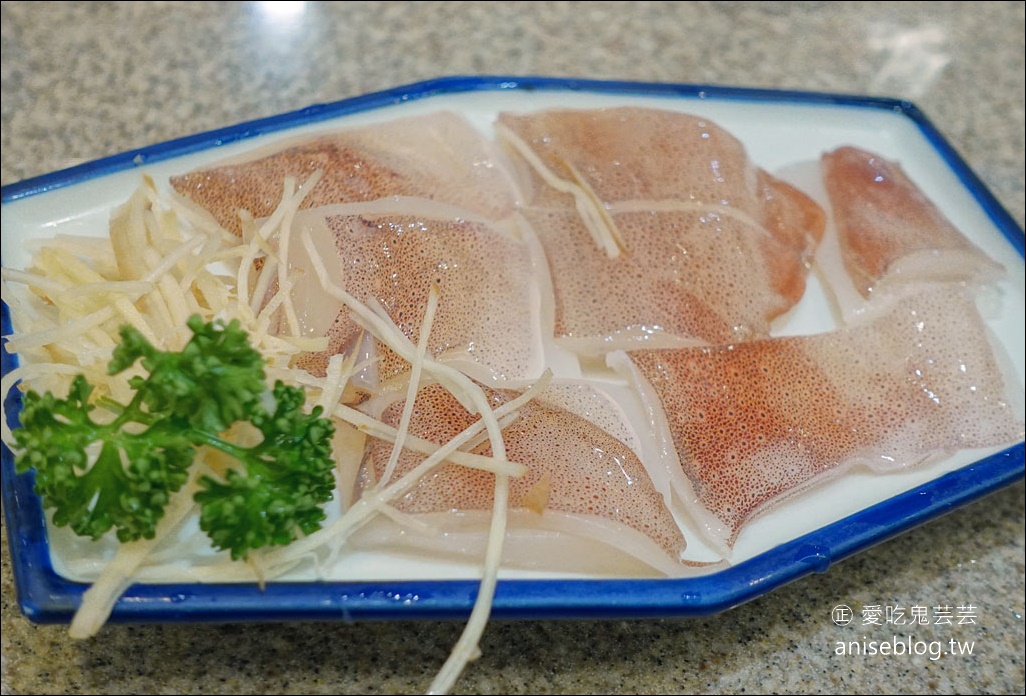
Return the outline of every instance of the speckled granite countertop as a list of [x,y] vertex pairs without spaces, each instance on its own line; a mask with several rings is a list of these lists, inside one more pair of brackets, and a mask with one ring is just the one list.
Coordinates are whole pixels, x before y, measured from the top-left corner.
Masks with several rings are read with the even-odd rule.
[[[270,3],[90,3],[2,2],[2,183],[6,184],[99,157],[214,128],[439,76],[459,74],[544,75],[788,88],[901,97],[914,101],[952,142],[1021,226],[1024,219],[1024,5],[1020,2],[929,3],[747,2],[544,2],[308,3],[293,19],[272,19]],[[720,616],[688,620],[492,622],[483,637],[483,653],[455,686],[459,693],[963,692],[1024,693],[1024,489],[1021,483]],[[418,623],[108,626],[95,641],[69,641],[64,626],[34,625],[22,617],[16,602],[5,532],[2,577],[2,693],[395,693],[424,691],[462,629],[461,623]],[[973,641],[972,656],[838,656],[835,642],[857,638],[831,623],[831,608],[838,606],[974,605],[973,625],[923,628],[914,639]]]

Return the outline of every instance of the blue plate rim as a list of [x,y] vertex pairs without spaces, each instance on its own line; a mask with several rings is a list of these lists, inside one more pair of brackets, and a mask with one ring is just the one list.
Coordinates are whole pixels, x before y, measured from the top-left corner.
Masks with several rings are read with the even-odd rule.
[[[499,580],[491,616],[508,619],[650,618],[701,616],[728,610],[813,572],[825,572],[832,564],[1025,478],[1023,442],[1001,451],[714,574],[693,578],[671,579]],[[436,95],[488,90],[580,91],[607,94],[826,105],[891,111],[912,121],[1023,258],[1024,231],[921,110],[908,100],[834,93],[679,83],[638,82],[533,76],[452,76],[427,80],[242,123],[117,154],[4,186],[0,191],[2,205],[113,173],[274,132]],[[478,585],[474,580],[274,583],[261,590],[254,584],[135,584],[125,592],[114,607],[111,622],[319,620],[361,621],[465,618],[471,611]],[[0,464],[5,520],[19,605],[26,618],[38,623],[67,623],[73,615],[88,585],[63,579],[54,571],[49,557],[45,517],[30,474],[15,474],[12,452],[3,445]],[[15,389],[3,398],[11,419],[20,411],[20,397]],[[8,305],[3,302],[0,330],[4,336],[12,332]],[[16,367],[16,358],[1,350],[2,374]]]

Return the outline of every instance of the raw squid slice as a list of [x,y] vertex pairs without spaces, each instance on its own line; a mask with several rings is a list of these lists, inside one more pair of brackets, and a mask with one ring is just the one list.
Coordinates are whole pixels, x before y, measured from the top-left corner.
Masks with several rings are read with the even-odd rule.
[[811,263],[823,238],[826,225],[826,215],[822,208],[810,197],[790,184],[759,169],[757,187],[762,203],[760,223],[784,249],[778,253],[766,253],[765,260],[774,291],[793,307],[803,296]]
[[[510,517],[510,533],[561,540],[571,550],[584,536],[590,548],[606,548],[610,573],[625,555],[666,573],[679,574],[686,569],[680,560],[686,541],[634,450],[595,424],[546,399],[544,394],[521,409],[503,432],[508,458],[530,468],[525,476],[510,480],[510,508],[522,517],[519,533],[515,517]],[[400,512],[425,516],[439,527],[439,533],[468,533],[467,525],[491,508],[494,491],[494,475],[450,463],[437,468],[394,505]],[[439,443],[447,441],[477,419],[465,411],[449,392],[435,384],[420,389],[409,432]],[[369,448],[374,477],[381,476],[392,449],[390,443],[372,442]],[[404,451],[393,477],[400,477],[421,461],[422,455]],[[515,565],[525,568],[547,563],[535,550],[523,559],[509,559]],[[579,392],[555,392],[554,399],[575,399],[588,411],[596,408]],[[397,423],[403,404],[401,400],[385,408],[382,418],[385,422]],[[485,390],[495,407],[513,397],[509,390]],[[490,447],[486,442],[471,451],[489,455]]]
[[[458,114],[443,111],[304,138],[170,179],[174,189],[213,215],[226,230],[243,233],[241,210],[262,223],[280,204],[286,176],[301,182],[319,174],[299,205],[300,213],[282,224],[281,239],[269,239],[271,249],[282,241],[279,257],[286,269],[268,283],[271,298],[285,276],[293,284],[285,312],[277,313],[277,333],[298,332],[307,337],[329,336],[329,351],[303,355],[298,364],[320,376],[330,355],[354,346],[360,330],[335,298],[326,295],[314,270],[315,261],[324,266],[331,282],[365,302],[376,300],[415,343],[429,286],[439,282],[443,296],[430,350],[436,357],[466,362],[481,379],[532,378],[542,373],[536,317],[539,300],[526,248],[514,226],[515,187],[502,152]],[[409,368],[406,362],[384,348],[379,374],[386,381]],[[308,231],[318,259],[311,259],[304,247],[303,233]]]
[[1022,415],[1016,413],[976,308],[963,289],[948,285],[892,298],[888,309],[867,323],[824,334],[682,350],[638,351],[611,357],[611,363],[630,376],[642,391],[657,428],[663,420],[684,473],[672,484],[715,543],[726,551],[751,519],[795,493],[860,464],[878,471],[898,470],[951,454],[959,449],[1012,444],[1023,437]]
[[674,111],[629,107],[616,108],[552,110],[527,114],[501,113],[498,118],[498,136],[537,170],[544,170],[550,185],[553,178],[570,186],[584,186],[602,203],[629,201],[691,201],[737,209],[754,218],[760,217],[761,204],[755,190],[757,169],[748,158],[743,145],[729,133],[706,119]]
[[1003,268],[984,254],[967,239],[907,175],[898,163],[854,147],[841,147],[822,156],[824,183],[831,205],[843,262],[858,291],[866,298],[883,282],[915,282],[925,280],[960,281],[982,281],[1002,275]]
[[538,236],[552,278],[553,294],[553,330],[559,344],[581,354],[606,352],[617,348],[654,347],[724,343],[768,336],[772,319],[786,312],[803,294],[808,270],[807,261],[775,237],[733,218],[714,211],[640,212],[620,213],[613,216],[622,234],[627,252],[613,259],[592,244],[581,220],[573,211],[532,209],[523,211],[530,227]]
[[[823,213],[809,197],[753,165],[739,139],[707,119],[675,111],[629,107],[617,108],[552,110],[528,114],[500,113],[496,128],[499,139],[518,161],[526,203],[536,207],[562,207],[556,192],[584,199],[597,207],[658,210],[671,202],[693,209],[718,208],[721,215],[735,215],[779,235],[801,253],[810,253],[823,233]],[[524,176],[528,170],[535,172],[537,180]]]
[[[544,369],[538,322],[539,302],[531,258],[511,221],[502,224],[456,217],[437,218],[403,211],[385,212],[391,205],[387,200],[377,213],[345,214],[345,206],[331,206],[302,212],[295,222],[294,238],[309,232],[336,284],[364,303],[376,301],[414,345],[418,342],[430,287],[437,284],[441,296],[427,347],[433,357],[458,364],[484,381],[535,379]],[[296,289],[305,307],[303,331],[330,337],[327,352],[305,356],[302,367],[320,374],[330,355],[347,350],[362,332],[347,310],[321,291],[318,279],[311,273],[301,278]],[[404,359],[379,344],[378,378],[386,383],[410,369]],[[289,257],[301,266],[309,265],[299,253]]]
[[392,196],[420,197],[459,206],[489,219],[500,219],[512,212],[514,201],[510,178],[503,164],[503,159],[491,141],[484,138],[462,116],[441,110],[431,114],[397,119],[369,126],[306,137],[252,152],[240,158],[170,178],[173,188],[212,214],[226,230],[241,233],[240,208],[256,219],[269,216],[281,200],[283,181],[290,176],[301,182],[318,170],[324,175],[303,201],[303,209],[339,203],[371,201]]
[[552,325],[560,343],[582,353],[601,353],[617,348],[718,343],[767,336],[771,320],[790,309],[802,296],[812,256],[823,233],[826,219],[821,208],[804,194],[753,165],[739,140],[705,119],[676,112],[636,108],[549,111],[533,114],[499,114],[498,134],[516,159],[525,202],[524,211],[550,269],[555,305]]

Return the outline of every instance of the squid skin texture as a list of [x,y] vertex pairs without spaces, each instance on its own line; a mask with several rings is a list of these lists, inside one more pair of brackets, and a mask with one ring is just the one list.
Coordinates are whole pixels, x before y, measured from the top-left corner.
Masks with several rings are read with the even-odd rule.
[[930,287],[894,300],[889,310],[868,323],[814,336],[781,338],[707,348],[630,352],[629,357],[657,394],[695,500],[725,524],[730,545],[751,518],[799,491],[859,464],[881,471],[911,467],[930,457],[960,449],[1013,443],[1023,436],[1023,423],[1005,399],[1006,387],[971,297],[961,287]]
[[953,281],[993,278],[1003,273],[1002,267],[988,258],[968,240],[905,172],[899,164],[868,151],[853,147],[841,147],[822,156],[822,168],[845,268],[863,297],[868,298],[883,278],[896,272],[904,260],[919,259],[908,280],[914,282],[924,279],[924,275],[937,276]]
[[[630,448],[593,423],[562,408],[535,399],[521,409],[516,419],[503,430],[508,459],[529,466],[526,476],[510,479],[510,507],[519,507],[544,476],[548,477],[548,493],[545,514],[567,513],[598,516],[630,527],[648,536],[673,558],[678,558],[685,546],[684,537],[637,456]],[[455,510],[490,510],[494,499],[494,474],[446,463],[424,478],[395,506],[404,512],[415,513]],[[446,442],[475,421],[444,388],[434,384],[419,390],[410,432],[435,442]],[[376,471],[380,477],[391,450],[391,443],[377,442],[370,447]],[[420,455],[404,452],[394,478],[410,470],[424,458]],[[493,409],[516,395],[511,391],[487,389]],[[382,419],[397,424],[402,401],[387,408]],[[472,450],[479,454],[490,455],[490,445],[485,443]]]
[[[753,165],[740,141],[708,119],[671,111],[628,107],[584,110],[557,110],[528,114],[500,113],[500,135],[512,143],[510,132],[533,154],[533,161],[521,162],[522,189],[528,191],[524,211],[545,252],[555,293],[555,334],[597,353],[646,341],[654,333],[668,333],[692,343],[713,344],[768,336],[771,320],[790,309],[804,294],[810,261],[825,229],[825,213],[809,196]],[[606,214],[623,241],[623,252],[612,258],[591,240],[581,201],[592,197],[593,219]],[[578,197],[551,186],[542,169],[562,182],[562,187],[583,192]],[[514,145],[507,146],[513,158],[529,159]]]

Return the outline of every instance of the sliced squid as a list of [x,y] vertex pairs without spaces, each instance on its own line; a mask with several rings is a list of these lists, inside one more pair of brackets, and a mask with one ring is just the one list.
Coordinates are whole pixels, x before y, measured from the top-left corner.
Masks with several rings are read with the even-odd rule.
[[804,194],[753,165],[739,140],[706,119],[676,112],[639,108],[614,108],[586,110],[558,110],[529,114],[500,113],[497,134],[516,159],[525,201],[524,212],[551,273],[554,296],[552,328],[561,343],[581,353],[602,353],[616,348],[720,343],[768,336],[771,321],[791,308],[803,295],[810,260],[826,226],[823,210]]
[[860,465],[882,472],[914,467],[963,449],[1011,444],[1023,438],[1023,416],[986,336],[986,328],[964,288],[935,285],[928,290],[896,295],[869,320],[831,333],[681,350],[633,351],[612,356],[610,362],[632,379],[644,395],[654,426],[679,456],[680,470],[669,472],[670,485],[713,544],[727,552],[748,522],[790,496]]
[[424,198],[457,206],[489,219],[500,219],[511,213],[515,200],[503,158],[490,140],[482,137],[466,119],[452,112],[442,111],[396,119],[372,125],[309,136],[252,151],[242,156],[171,178],[173,189],[211,213],[226,230],[241,233],[240,209],[253,218],[269,217],[281,200],[283,180],[290,176],[301,182],[318,170],[324,174],[303,202],[304,209],[340,203],[372,201],[395,196]]
[[602,205],[630,201],[677,201],[726,207],[755,219],[761,218],[762,204],[756,185],[759,171],[748,158],[742,142],[707,119],[673,111],[632,107],[553,110],[522,114],[500,113],[497,123],[497,132],[500,139],[542,176],[546,188],[564,188],[570,191],[583,190]]
[[643,344],[666,347],[693,344],[716,344],[768,336],[772,319],[786,312],[803,293],[807,269],[805,262],[777,239],[757,231],[737,219],[714,211],[638,212],[617,214],[616,221],[627,243],[627,252],[613,259],[591,244],[578,215],[566,210],[525,210],[529,226],[540,233],[554,291],[552,326],[560,344],[580,353],[595,353]]
[[[330,271],[333,282],[364,303],[377,302],[413,344],[418,342],[430,288],[436,284],[441,294],[428,345],[431,356],[461,366],[485,381],[523,380],[540,375],[545,368],[538,325],[538,289],[530,256],[511,221],[504,223],[441,216],[415,215],[386,201],[374,212],[353,214],[340,205],[305,211],[297,218],[295,233],[317,239],[321,260]],[[343,306],[322,291],[318,277],[308,273],[297,282],[305,308],[303,330],[330,337],[327,352],[305,356],[303,366],[319,374],[330,355],[352,348],[363,331]],[[410,369],[406,360],[378,344],[378,378],[387,384]],[[297,251],[289,256],[298,267],[312,267],[313,260]]]
[[914,283],[926,280],[976,283],[1000,277],[1004,269],[969,241],[906,173],[898,163],[861,149],[847,146],[822,155],[822,164],[825,188],[829,198],[844,266],[861,295],[866,299],[884,283]]
[[[517,191],[502,152],[461,116],[443,111],[302,138],[170,179],[176,191],[211,214],[225,229],[242,235],[267,228],[268,220],[279,220],[277,232],[268,236],[268,258],[258,260],[248,278],[255,298],[272,297],[284,281],[291,284],[289,296],[275,316],[274,332],[329,338],[329,350],[303,355],[297,364],[321,376],[331,355],[357,349],[362,330],[324,285],[326,281],[366,303],[378,304],[415,344],[430,285],[438,284],[442,296],[429,350],[433,356],[466,364],[480,379],[534,379],[544,370],[537,319],[540,287],[514,214]],[[376,377],[387,382],[409,369],[408,363],[380,345]],[[288,181],[304,184],[297,211],[281,212],[279,205]]]
[[[680,575],[689,569],[680,559],[685,547],[684,535],[633,449],[590,420],[558,404],[576,402],[575,410],[598,415],[599,422],[617,422],[608,404],[600,409],[595,394],[578,385],[549,391],[522,408],[503,431],[507,457],[528,467],[527,475],[510,479],[510,516],[507,531],[507,565],[518,568],[598,572],[604,575],[658,573]],[[424,551],[471,558],[480,544],[494,496],[494,475],[454,464],[444,464],[425,477],[395,505],[399,512],[429,526],[429,533],[407,526],[400,535],[388,534],[383,542],[393,547],[397,537]],[[445,389],[430,384],[418,392],[409,433],[441,444],[476,420]],[[384,473],[392,448],[390,443],[371,442],[368,486]],[[406,451],[401,456],[391,479],[397,479],[421,461],[422,455]],[[386,407],[381,418],[388,423],[398,422],[402,401]],[[496,406],[512,398],[513,391],[488,389],[489,398]],[[471,451],[480,454],[491,452],[486,442]]]

